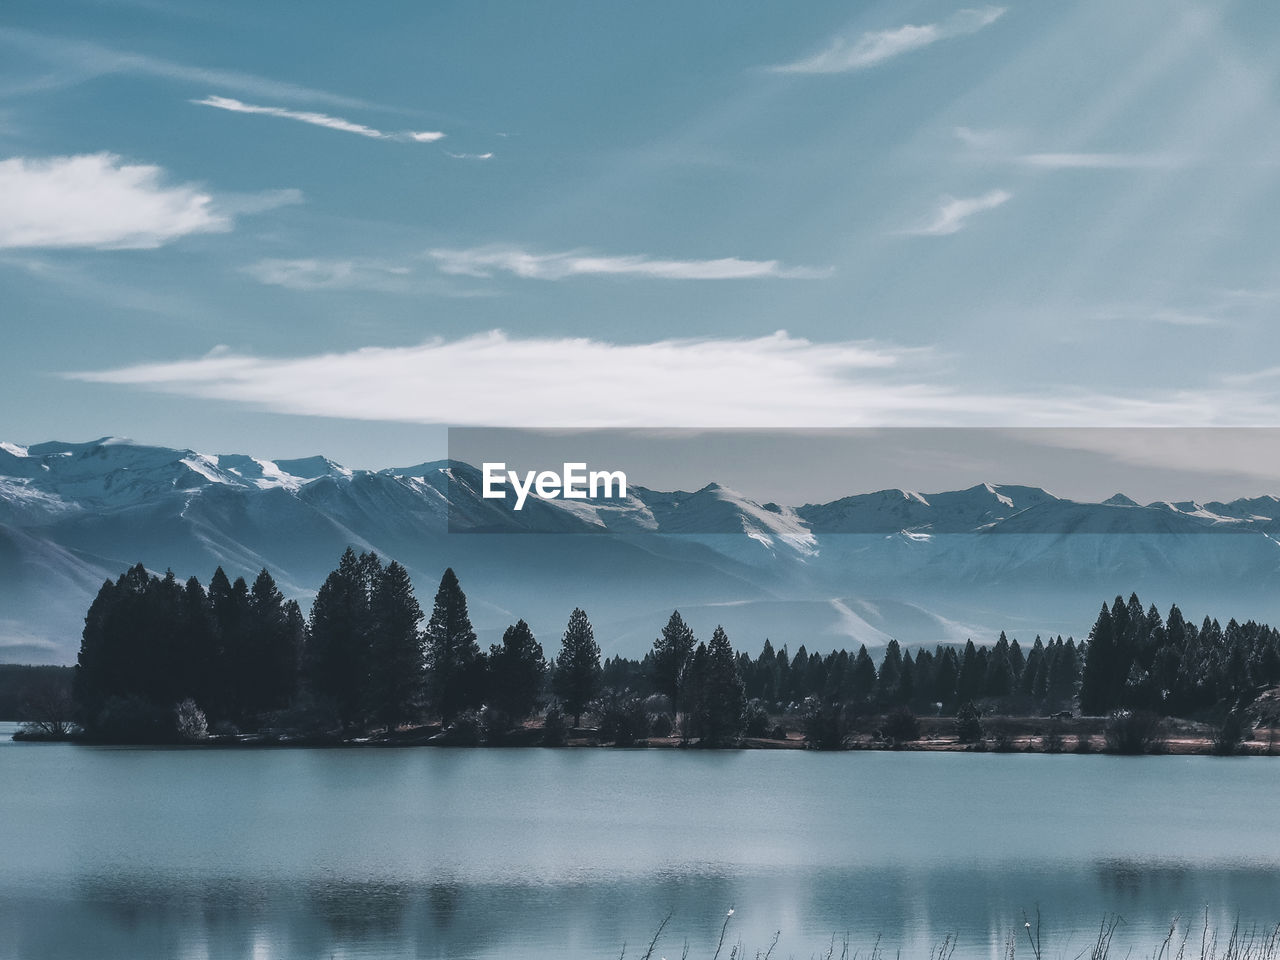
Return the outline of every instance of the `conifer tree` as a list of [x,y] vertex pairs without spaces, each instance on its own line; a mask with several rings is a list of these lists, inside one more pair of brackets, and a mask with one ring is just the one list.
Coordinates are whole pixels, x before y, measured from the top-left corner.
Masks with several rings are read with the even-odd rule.
[[983,693],[986,697],[999,699],[1009,695],[1013,690],[1014,675],[1009,658],[1009,643],[1003,630],[996,644],[989,653],[983,680]]
[[896,639],[890,639],[886,646],[885,653],[877,677],[877,695],[879,702],[883,705],[887,705],[895,701],[902,667],[902,658],[900,645]]
[[562,641],[562,646],[557,658],[554,678],[556,694],[569,714],[573,714],[575,727],[580,725],[581,715],[586,707],[600,692],[602,677],[599,647],[594,638],[594,632],[585,612],[576,607],[570,617]]
[[183,686],[201,709],[207,712],[212,709],[214,672],[217,655],[217,643],[207,594],[197,578],[193,576],[187,580],[183,589],[182,608],[183,639],[182,646],[182,664]]
[[809,655],[804,644],[801,644],[791,661],[789,673],[790,683],[789,693],[792,700],[803,701],[810,693],[806,686],[809,661]]
[[522,619],[504,631],[501,645],[491,645],[489,657],[489,679],[490,702],[517,722],[532,713],[536,707],[541,694],[547,669],[542,646],[535,638],[528,624]]
[[1025,669],[1026,660],[1017,638],[1010,642],[1009,653],[1009,660],[1013,676],[1015,690],[1019,682]]
[[120,655],[113,649],[112,620],[116,598],[116,585],[108,579],[101,586],[86,615],[81,645],[73,678],[73,694],[81,724],[87,728],[91,727],[111,692],[111,674]]
[[423,697],[424,657],[423,638],[419,628],[423,615],[407,571],[398,562],[392,561],[380,574],[373,587],[370,605],[371,623],[369,691],[370,713],[390,731],[414,717]]
[[653,644],[654,685],[657,691],[668,696],[674,704],[678,694],[678,682],[686,660],[696,645],[695,636],[676,609]]
[[721,626],[717,626],[707,649],[707,666],[701,706],[702,710],[701,725],[703,743],[718,745],[734,741],[740,733],[745,697],[732,648],[726,633]]
[[307,653],[308,673],[314,693],[333,705],[343,726],[362,721],[365,706],[369,664],[370,616],[368,575],[373,566],[366,555],[362,559],[349,547],[340,559],[338,568],[327,576],[312,606]]
[[282,708],[290,702],[296,685],[298,642],[295,623],[291,623],[286,601],[269,572],[264,567],[257,576],[249,593],[246,630],[248,646],[239,682],[246,687],[245,699],[248,712],[257,713]]
[[679,686],[679,698],[677,709],[681,725],[681,736],[686,742],[691,738],[704,736],[705,704],[707,683],[709,671],[709,656],[706,644],[700,641],[691,655],[687,658]]
[[963,654],[960,659],[956,690],[956,697],[959,702],[967,702],[981,697],[984,691],[985,673],[985,666],[973,642],[970,638],[966,643]]
[[1034,699],[1034,689],[1037,672],[1042,669],[1042,664],[1045,653],[1045,647],[1041,637],[1037,635],[1028,654],[1019,679],[1019,690],[1024,696]]
[[[1088,651],[1085,661],[1080,697],[1080,706],[1082,713],[1095,715],[1107,713],[1116,706],[1116,699],[1112,691],[1115,673],[1118,668],[1119,656],[1117,648],[1116,627],[1112,613],[1104,603],[1090,633]],[[1116,597],[1116,607],[1120,607],[1120,598]]]
[[484,663],[468,613],[466,598],[451,567],[444,572],[435,597],[433,611],[425,631],[429,686],[432,699],[444,725],[450,724],[460,711],[479,705],[482,696]]
[[912,703],[915,698],[917,665],[908,649],[903,655],[897,690],[894,699],[894,704],[900,706],[906,706]]
[[950,710],[956,701],[959,671],[959,660],[955,648],[949,646],[944,648],[940,647],[935,656],[936,665],[934,671],[933,690],[934,702],[942,704],[942,710]]
[[863,643],[859,649],[854,659],[851,671],[849,687],[850,698],[855,704],[864,705],[869,702],[873,693],[877,677],[875,666]]

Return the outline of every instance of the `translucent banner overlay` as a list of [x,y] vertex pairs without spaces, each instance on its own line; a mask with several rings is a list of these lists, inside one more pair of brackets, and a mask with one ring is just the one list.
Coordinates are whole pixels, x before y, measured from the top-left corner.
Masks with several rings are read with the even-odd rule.
[[716,430],[676,429],[523,430],[499,428],[452,428],[448,437],[449,462],[442,479],[451,533],[664,534],[731,534],[799,540],[837,534],[897,536],[907,539],[960,534],[1095,534],[1252,535],[1280,545],[1280,428],[913,428],[826,430]]

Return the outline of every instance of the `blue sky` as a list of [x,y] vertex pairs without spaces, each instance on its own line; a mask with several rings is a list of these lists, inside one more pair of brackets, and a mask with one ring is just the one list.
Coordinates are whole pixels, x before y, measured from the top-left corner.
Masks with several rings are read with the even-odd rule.
[[207,450],[281,457],[323,452],[350,465],[378,467],[442,455],[444,424],[536,426],[1275,425],[1280,411],[1280,271],[1275,226],[1280,208],[1280,10],[1265,3],[697,3],[405,3],[401,5],[8,1],[0,14],[0,308],[5,360],[0,386],[0,438],[22,443],[113,434]]

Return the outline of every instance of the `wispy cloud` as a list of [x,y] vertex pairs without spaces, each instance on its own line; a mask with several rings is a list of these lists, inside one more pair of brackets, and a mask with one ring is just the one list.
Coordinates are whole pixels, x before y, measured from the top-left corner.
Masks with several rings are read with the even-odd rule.
[[[153,56],[120,50],[94,42],[48,35],[12,27],[0,27],[0,41],[56,65],[57,71],[36,81],[33,86],[44,89],[68,86],[101,76],[114,74],[157,77],[207,87],[220,88],[247,95],[297,102],[316,103],[344,109],[367,109],[376,106],[368,101],[298,84],[243,72],[189,65]],[[19,93],[24,91],[11,89],[0,93]]]
[[1184,167],[1193,161],[1192,157],[1181,153],[1162,151],[1127,152],[1119,151],[1035,151],[1026,149],[1027,134],[1005,129],[977,129],[965,126],[955,126],[952,131],[957,140],[966,147],[968,158],[994,163],[1011,164],[1045,170],[1121,170],[1174,169]]
[[1210,312],[1158,307],[1152,308],[1126,308],[1102,311],[1094,319],[1110,322],[1141,322],[1161,324],[1176,327],[1195,327],[1218,326],[1225,324],[1226,320],[1221,316]]
[[475,295],[477,288],[471,284],[471,291],[441,287],[448,277],[487,279],[500,273],[527,279],[558,280],[583,276],[612,276],[688,280],[792,279],[819,278],[830,275],[831,270],[785,267],[777,261],[755,261],[732,258],[709,260],[669,260],[638,256],[599,256],[583,252],[536,254],[509,247],[486,247],[463,250],[437,249],[406,258],[265,258],[241,269],[262,283],[303,291],[328,290],[366,290],[384,292],[437,292],[455,295]]
[[1064,152],[1054,153],[1031,153],[1018,156],[1015,160],[1029,166],[1047,169],[1170,169],[1184,165],[1186,159],[1170,154],[1157,154]]
[[1225,382],[1235,385],[1247,385],[1269,380],[1275,380],[1280,381],[1280,365],[1277,365],[1246,372],[1231,374],[1224,377]]
[[495,155],[491,152],[479,153],[457,153],[445,151],[446,155],[453,159],[462,160],[476,160],[480,161],[492,159]]
[[365,260],[273,259],[259,261],[243,268],[245,272],[265,284],[300,290],[357,289],[383,289],[399,287],[412,271],[410,267]]
[[978,9],[962,9],[941,22],[918,25],[906,25],[888,30],[867,32],[854,39],[836,37],[826,49],[812,56],[791,63],[772,67],[773,72],[800,74],[831,74],[866,69],[907,53],[925,48],[942,40],[975,33],[995,22],[1006,10],[1000,7],[986,7]]
[[1110,394],[1073,388],[1027,392],[971,390],[942,383],[937,357],[930,351],[870,342],[814,342],[782,333],[751,339],[693,339],[621,344],[583,338],[516,338],[496,331],[462,339],[289,358],[261,357],[220,351],[192,360],[65,374],[77,381],[123,385],[199,399],[231,401],[278,413],[397,422],[546,427],[638,426],[774,427],[939,426],[1168,426],[1273,424],[1280,414],[1277,392],[1230,386]]
[[1011,199],[1012,194],[1002,189],[995,189],[980,196],[967,198],[944,197],[938,210],[930,221],[921,226],[902,231],[910,235],[929,236],[943,236],[953,234],[963,229],[968,218],[976,214],[997,208]]
[[264,106],[245,103],[236,99],[214,95],[210,95],[202,99],[190,101],[196,104],[239,113],[263,115],[293,120],[342,132],[350,133],[374,139],[426,143],[434,142],[444,138],[446,134],[436,131],[407,131],[388,133],[359,123],[317,112],[294,110],[276,106]]
[[803,267],[786,267],[776,260],[745,260],[734,257],[717,259],[683,260],[658,259],[643,255],[608,256],[582,251],[536,253],[512,247],[489,246],[469,249],[437,249],[427,252],[443,273],[476,277],[490,277],[500,272],[528,279],[556,280],[580,276],[635,276],[664,279],[703,280],[754,279],[758,278],[813,279],[829,276],[832,270]]
[[989,151],[1007,146],[1011,138],[1010,133],[1004,130],[976,129],[965,126],[957,126],[952,129],[955,137],[972,150]]
[[125,163],[120,157],[106,153],[38,159],[16,158],[0,161],[0,248],[80,247],[109,248],[154,248],[188,234],[226,231],[232,228],[231,217],[217,209],[213,196],[194,184],[164,185],[164,172],[159,166]]

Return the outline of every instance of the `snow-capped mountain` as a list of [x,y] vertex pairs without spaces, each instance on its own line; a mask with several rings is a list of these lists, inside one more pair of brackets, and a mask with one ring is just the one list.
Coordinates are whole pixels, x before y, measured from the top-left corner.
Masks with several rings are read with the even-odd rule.
[[764,640],[815,649],[899,639],[914,644],[989,639],[1001,629],[1023,634],[1085,632],[1101,599],[1136,589],[1145,601],[1178,602],[1188,614],[1280,619],[1280,499],[1269,496],[1223,503],[1138,503],[1120,493],[1100,504],[1065,500],[1036,487],[991,485],[938,493],[886,490],[796,507],[758,502],[714,483],[692,492],[663,492],[632,486],[625,501],[605,502],[528,500],[519,514],[481,495],[481,474],[472,465],[450,460],[376,471],[350,470],[324,457],[284,460],[205,454],[107,438],[86,443],[0,444],[0,660],[72,662],[84,612],[102,580],[137,562],[207,581],[216,565],[248,578],[264,565],[305,606],[346,545],[400,560],[410,569],[425,605],[444,566],[453,565],[467,591],[482,642],[492,642],[507,624],[524,616],[552,651],[572,607],[587,608],[605,652],[640,653],[677,605],[701,634],[722,622],[737,644],[754,649]]

